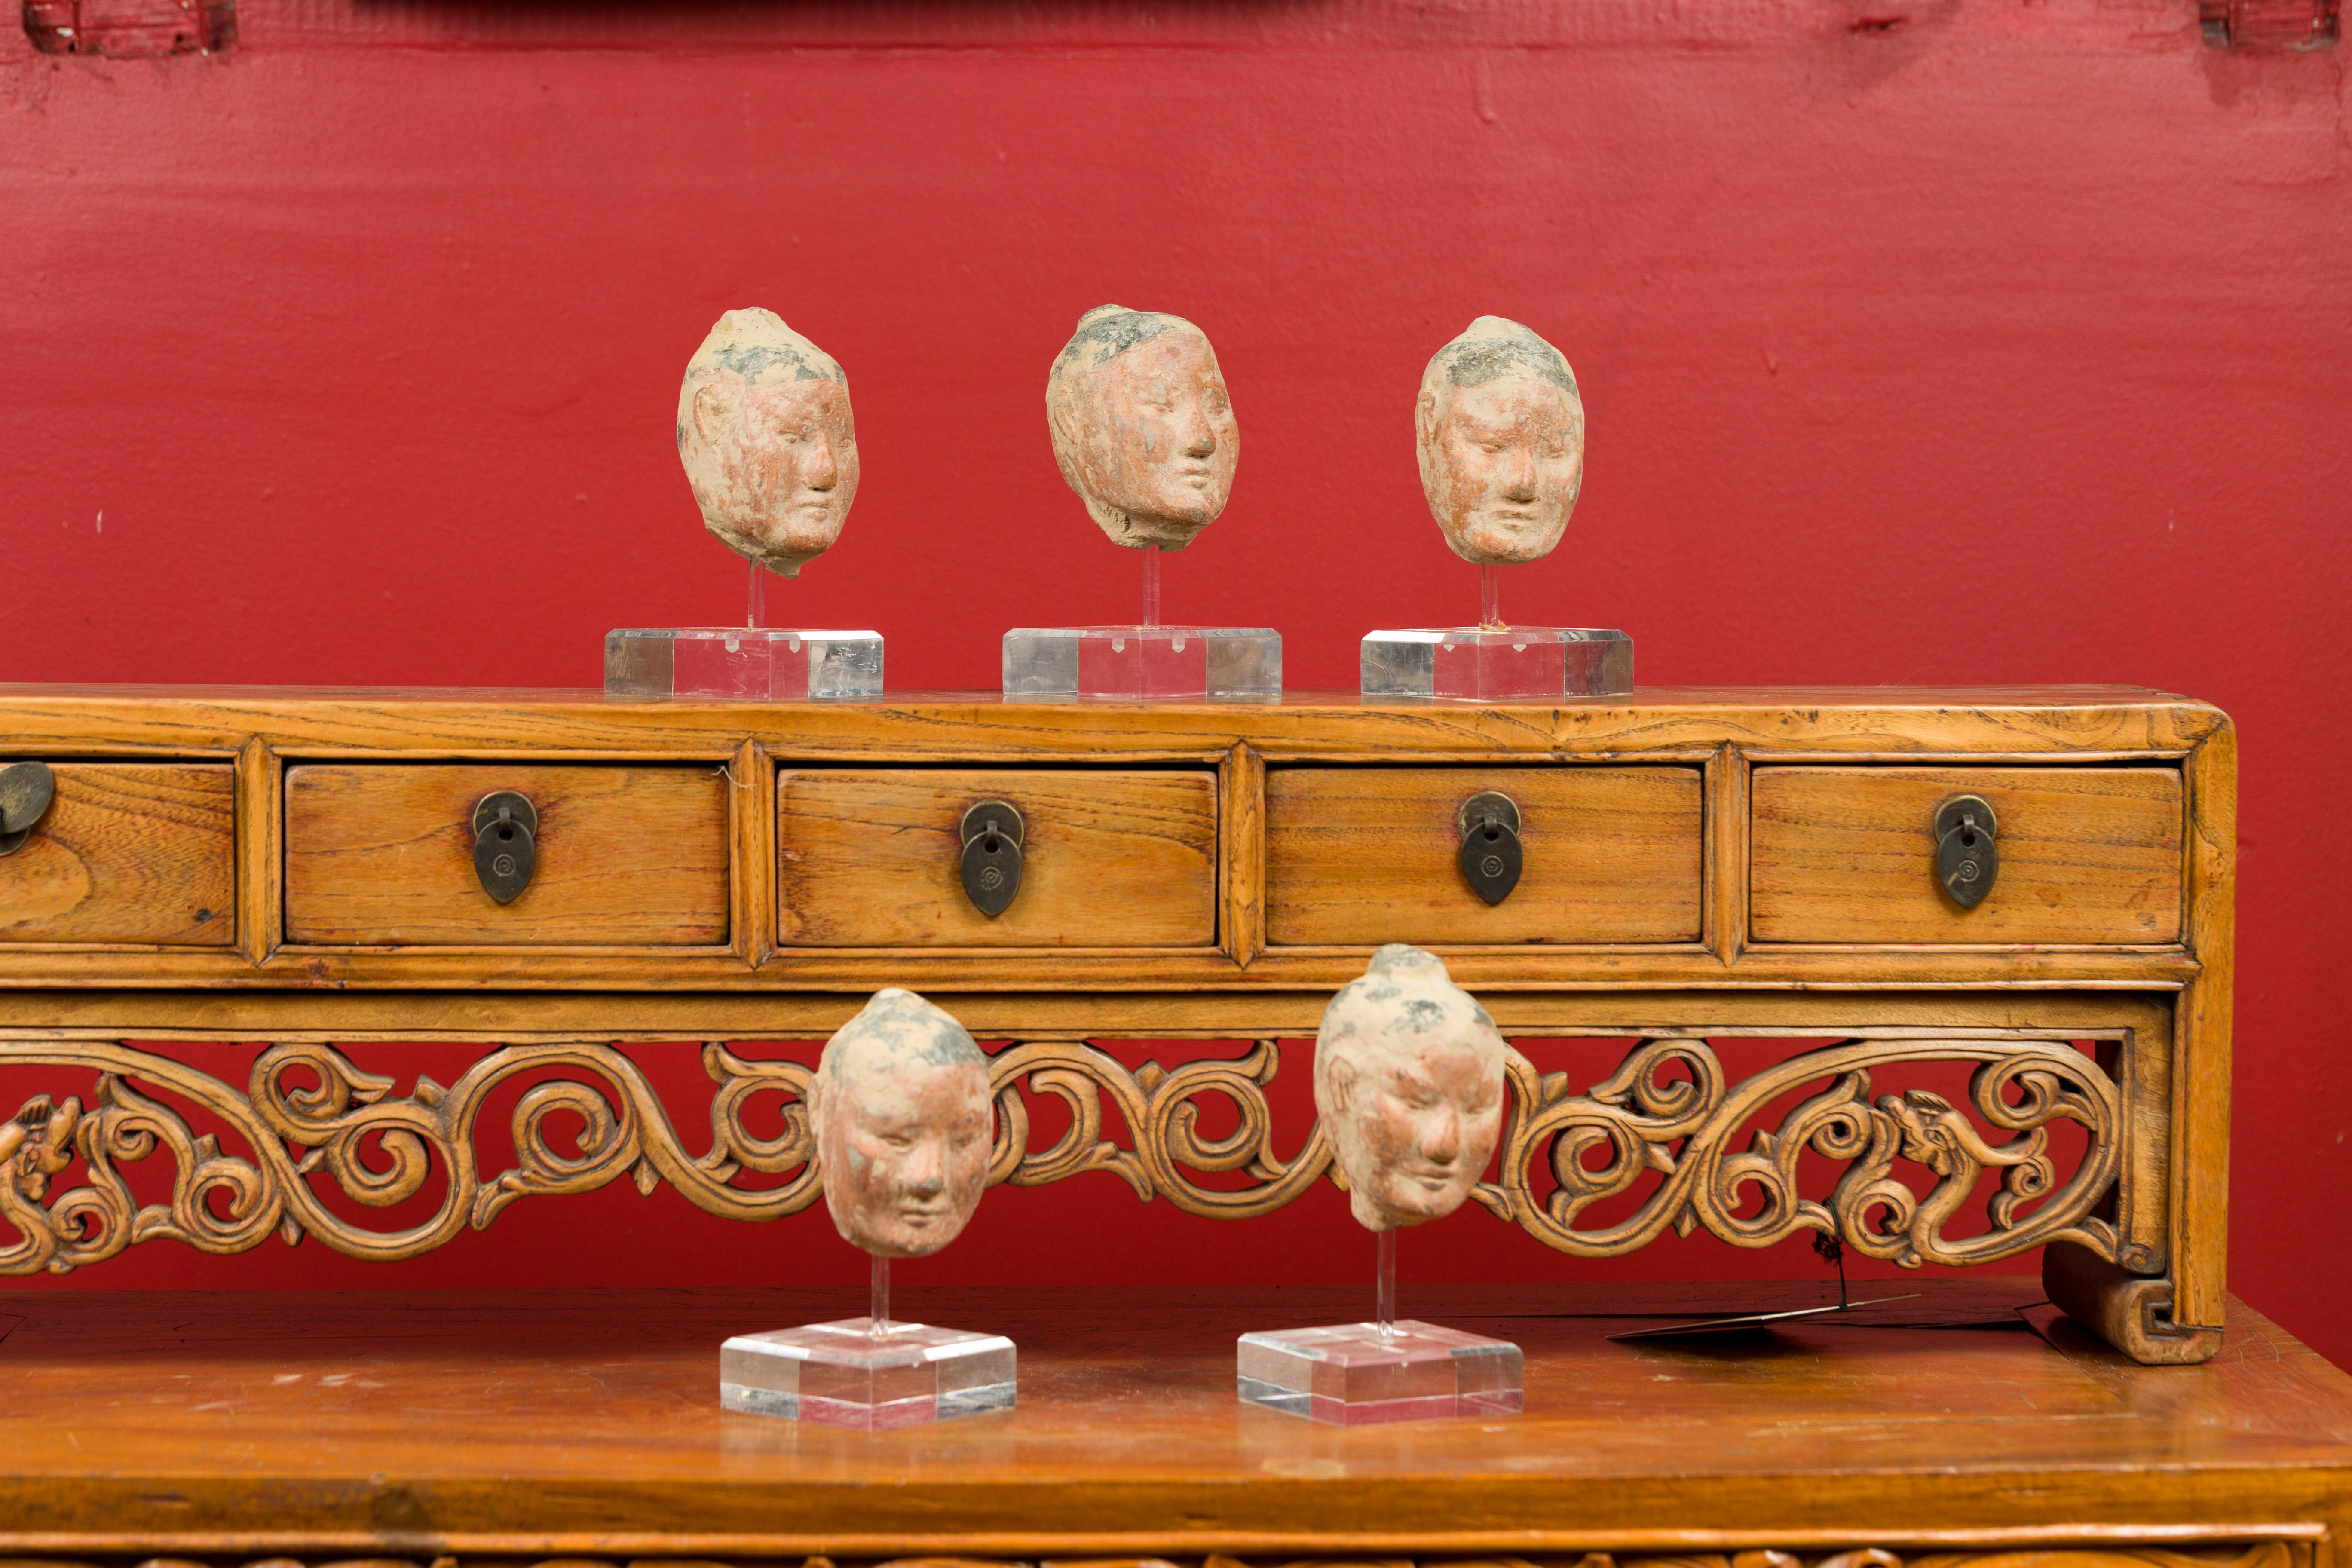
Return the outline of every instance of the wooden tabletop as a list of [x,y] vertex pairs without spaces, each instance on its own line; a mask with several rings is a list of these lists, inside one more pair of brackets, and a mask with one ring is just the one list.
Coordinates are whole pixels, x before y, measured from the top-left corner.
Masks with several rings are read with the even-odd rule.
[[2352,1524],[2352,1380],[2236,1302],[2225,1350],[2208,1366],[2138,1368],[2050,1312],[2029,1279],[1967,1276],[1862,1287],[1857,1297],[1922,1292],[1848,1320],[1723,1342],[1612,1342],[1605,1335],[1670,1314],[1821,1304],[1819,1285],[1406,1288],[1404,1312],[1513,1339],[1526,1349],[1526,1414],[1341,1431],[1237,1403],[1233,1343],[1240,1331],[1360,1318],[1363,1289],[902,1290],[901,1316],[1011,1335],[1021,1346],[1018,1410],[893,1433],[858,1434],[719,1411],[717,1348],[726,1335],[856,1313],[856,1294],[821,1289],[201,1293],[22,1289],[0,1297],[0,1554],[289,1550],[721,1554],[1252,1551],[1391,1547],[1528,1552],[1592,1545],[1686,1547],[1769,1538],[1790,1547],[1851,1539],[1863,1523],[1910,1541],[2052,1540],[2051,1531],[2114,1527],[2139,1541],[2243,1540]]
[[[584,703],[656,707],[707,706],[718,709],[827,709],[865,706],[1075,706],[1071,701],[1008,698],[996,689],[889,690],[877,698],[810,703],[720,699],[614,697],[597,688],[401,687],[144,683],[77,684],[0,681],[0,705],[22,701],[132,702],[157,700],[235,703],[509,703],[520,705]],[[1599,698],[1481,700],[1475,706],[1544,709],[1568,702],[1580,707],[1696,706],[2124,706],[2187,700],[2157,689],[2124,684],[2028,685],[1687,687],[1643,686],[1629,693]],[[1226,711],[1306,706],[1332,708],[1427,706],[1407,699],[1366,698],[1357,690],[1297,689],[1270,702],[1089,700],[1082,706],[1194,707]]]
[[938,743],[947,727],[963,753],[991,739],[1013,750],[1091,748],[1148,732],[1166,744],[1247,734],[1277,745],[1567,746],[1656,751],[1734,738],[1757,746],[1894,745],[1897,750],[2188,752],[2227,721],[2210,705],[2150,689],[2128,686],[1682,688],[1645,687],[1625,696],[1485,702],[1370,700],[1353,691],[1290,691],[1276,701],[1008,700],[994,691],[895,691],[869,700],[800,701],[613,698],[593,689],[350,688],[0,684],[0,728],[20,750],[64,743],[211,750],[258,734],[285,748],[399,752],[425,744],[445,753],[548,746],[640,748],[656,742],[688,752],[761,735],[803,747],[881,746],[899,752]]

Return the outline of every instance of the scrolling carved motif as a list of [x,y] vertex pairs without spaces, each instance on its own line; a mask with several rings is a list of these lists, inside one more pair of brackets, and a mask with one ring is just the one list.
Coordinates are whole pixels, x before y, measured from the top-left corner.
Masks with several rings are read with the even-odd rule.
[[[38,1095],[0,1127],[0,1214],[17,1236],[0,1248],[0,1274],[71,1271],[157,1237],[226,1255],[310,1234],[349,1256],[391,1261],[426,1253],[525,1196],[586,1193],[627,1174],[645,1194],[667,1180],[698,1208],[732,1219],[772,1219],[807,1207],[820,1193],[803,1099],[811,1069],[704,1045],[701,1062],[714,1084],[708,1152],[689,1152],[655,1089],[625,1049],[604,1041],[510,1045],[490,1051],[447,1089],[421,1076],[406,1098],[324,1043],[279,1043],[257,1058],[245,1092],[184,1063],[111,1040],[0,1040],[0,1064],[94,1069],[90,1100]],[[2117,1236],[2093,1210],[2116,1178],[2123,1140],[2116,1087],[2092,1060],[2063,1041],[2013,1038],[1854,1039],[1796,1054],[1735,1086],[1704,1038],[1643,1038],[1611,1073],[1581,1095],[1514,1051],[1498,1177],[1475,1193],[1487,1208],[1559,1250],[1591,1258],[1632,1252],[1672,1228],[1762,1247],[1805,1230],[1833,1233],[1861,1252],[1906,1265],[1979,1263],[2062,1239],[2114,1260]],[[1289,1159],[1276,1154],[1267,1089],[1281,1059],[1270,1038],[1234,1057],[1130,1068],[1083,1042],[1014,1042],[992,1058],[999,1117],[990,1181],[1033,1186],[1102,1170],[1192,1215],[1249,1218],[1290,1203],[1332,1170],[1321,1128]],[[2010,1137],[1991,1143],[1964,1110],[1922,1089],[1872,1097],[1873,1070],[1930,1060],[1975,1062],[1968,1098],[1979,1120]],[[493,1091],[520,1075],[567,1074],[524,1089],[510,1115],[516,1164],[491,1176],[478,1168],[474,1132]],[[320,1173],[354,1203],[387,1208],[421,1193],[438,1163],[446,1194],[432,1216],[395,1230],[371,1229],[329,1208],[311,1182]],[[121,1167],[163,1152],[173,1163],[170,1201],[141,1205]],[[253,1151],[240,1158],[134,1082],[196,1106]],[[1050,1148],[1030,1149],[1032,1095],[1060,1101],[1070,1125]],[[1588,1229],[1577,1223],[1591,1206],[1630,1193],[1652,1173],[1658,1180],[1629,1215]],[[1825,1199],[1799,1192],[1799,1160],[1808,1151],[1844,1166]],[[2050,1127],[2063,1121],[2084,1129],[2085,1150],[2068,1173],[2051,1153]],[[1947,1226],[1997,1169],[1977,1235],[1948,1237]],[[746,1126],[750,1102],[778,1094],[781,1131],[763,1138]],[[1202,1132],[1202,1097],[1223,1099],[1237,1120],[1223,1137]],[[1826,1079],[1769,1130],[1751,1126],[1775,1100]],[[1924,1196],[1895,1173],[1901,1161],[1935,1176]],[[1232,1188],[1202,1186],[1188,1172],[1247,1175]],[[763,1189],[734,1184],[743,1172],[789,1179]],[[1126,1125],[1128,1144],[1108,1134],[1105,1101]],[[84,1184],[51,1192],[78,1157]],[[556,1118],[578,1126],[563,1148]]]

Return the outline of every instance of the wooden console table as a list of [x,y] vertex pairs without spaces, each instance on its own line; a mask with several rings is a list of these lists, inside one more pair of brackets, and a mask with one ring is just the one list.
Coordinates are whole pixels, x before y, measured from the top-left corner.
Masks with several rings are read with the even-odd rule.
[[[1832,1230],[1862,1253],[1928,1266],[1986,1263],[2042,1247],[2052,1299],[2141,1362],[2200,1362],[2221,1344],[2235,760],[2229,722],[2210,706],[2138,689],[1646,691],[1622,706],[1378,705],[1311,693],[1275,705],[1020,705],[953,693],[831,706],[610,701],[592,693],[0,688],[0,763],[40,764],[46,805],[0,866],[0,1067],[44,1075],[0,1139],[0,1273],[83,1268],[156,1237],[225,1253],[303,1237],[362,1258],[414,1257],[522,1199],[666,1180],[707,1210],[751,1220],[793,1212],[817,1197],[797,1114],[771,1140],[746,1130],[745,1103],[798,1093],[804,1068],[733,1055],[724,1042],[824,1036],[884,984],[920,990],[1000,1048],[998,1181],[1028,1185],[1104,1170],[1187,1210],[1246,1218],[1327,1178],[1320,1136],[1272,1124],[1262,1089],[1376,942],[1433,947],[1515,1038],[1622,1037],[1622,1052],[1587,1075],[1512,1062],[1512,1107],[1488,1210],[1567,1254],[1606,1257],[1693,1226],[1741,1247]],[[529,1103],[585,1121],[582,1149],[551,1147],[530,1117],[514,1168],[478,1169],[472,1119],[501,1081],[552,1067]],[[962,883],[963,814],[983,799],[1014,807],[1025,834],[1018,894],[992,919]],[[629,1059],[634,1041],[703,1040],[715,1131],[675,1125]],[[1524,871],[1493,904],[1465,879],[1461,806],[1486,791],[1515,804]],[[421,1038],[479,1044],[469,1072],[402,1095],[367,1068],[371,1043]],[[1998,852],[1973,908],[1938,881],[1938,818],[1964,802]],[[444,1178],[448,1200],[429,1223],[374,1231],[320,1203],[310,1172],[377,1204]],[[1970,1104],[1872,1090],[1873,1071],[1932,1059],[1974,1064]],[[1245,1040],[1243,1053],[1130,1071],[1087,1039]],[[268,1040],[248,1082],[222,1082],[152,1041]],[[1767,1072],[1730,1082],[1710,1037],[1809,1041]],[[141,1205],[121,1171],[141,1158],[173,1165],[172,1200]],[[1070,1133],[1032,1149],[1026,1104],[1044,1094],[1072,1109]],[[1205,1095],[1239,1108],[1239,1131],[1206,1141],[1191,1110]],[[1829,1190],[1801,1190],[1808,1150],[1842,1168]],[[237,1132],[251,1158],[222,1152],[202,1118]],[[1762,1110],[1808,1084],[1817,1089],[1769,1127]],[[1601,1224],[1586,1212],[1631,1192],[1634,1212]],[[527,879],[501,902],[493,864]]]

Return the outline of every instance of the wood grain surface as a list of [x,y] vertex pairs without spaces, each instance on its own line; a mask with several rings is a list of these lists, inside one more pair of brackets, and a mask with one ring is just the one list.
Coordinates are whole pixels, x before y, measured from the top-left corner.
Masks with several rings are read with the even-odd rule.
[[2236,861],[2238,844],[2238,748],[2234,727],[2224,722],[2200,745],[2186,763],[2190,826],[2187,868],[2187,942],[2201,966],[2179,1004],[2171,1142],[2179,1190],[2172,1214],[2176,1322],[2190,1325],[2220,1324],[2228,1246],[2232,1083],[2231,1019],[2234,986]]
[[[2183,789],[2176,768],[1757,768],[1752,782],[1750,935],[1758,942],[1896,943],[2168,943],[2181,937]],[[1965,910],[1945,895],[1935,876],[1932,819],[1940,802],[1962,792],[1980,795],[1996,811],[1999,867],[1995,887],[1977,908]]]
[[1402,1312],[1516,1341],[1527,1353],[1525,1414],[1342,1430],[1237,1404],[1233,1359],[1239,1331],[1359,1319],[1370,1301],[1365,1287],[900,1291],[906,1318],[1010,1334],[1021,1349],[1016,1410],[890,1433],[861,1435],[719,1410],[717,1346],[726,1335],[856,1314],[860,1291],[14,1292],[7,1306],[25,1319],[0,1344],[12,1431],[34,1435],[0,1458],[0,1552],[54,1557],[99,1549],[196,1556],[233,1541],[240,1551],[687,1557],[886,1553],[1037,1557],[1249,1550],[1319,1557],[1383,1549],[1502,1552],[1846,1545],[2068,1544],[2305,1539],[2352,1526],[2352,1380],[2235,1303],[2229,1344],[2205,1367],[2137,1368],[2064,1321],[2021,1321],[2042,1294],[2032,1279],[1981,1275],[1904,1281],[1918,1298],[1741,1341],[1612,1342],[1606,1334],[1667,1320],[1833,1301],[1828,1281],[1705,1286],[1435,1286],[1414,1281],[1408,1258]]
[[1981,688],[1651,688],[1619,701],[1450,704],[1369,702],[1351,692],[1287,692],[1279,704],[1008,703],[992,692],[892,693],[878,702],[616,701],[595,690],[52,686],[0,684],[0,730],[16,748],[235,747],[257,733],[288,756],[379,752],[498,759],[533,750],[724,760],[748,737],[788,758],[887,761],[1037,761],[1107,754],[1213,757],[1244,740],[1273,760],[1308,756],[1378,761],[1399,751],[1477,759],[1710,749],[1727,741],[1757,752],[1881,756],[2186,753],[2227,720],[2210,705],[2140,688],[2111,686]]
[[234,939],[236,887],[233,826],[233,768],[223,763],[108,763],[59,762],[52,765],[56,792],[50,806],[16,852],[0,859],[0,942],[98,942],[226,948]]
[[[625,946],[714,945],[728,940],[728,784],[717,767],[360,764],[310,764],[289,767],[285,775],[285,907],[288,941],[310,944],[597,945]],[[503,907],[484,892],[473,864],[472,813],[483,796],[499,790],[520,790],[539,810],[538,862],[529,887]]]
[[[421,988],[33,990],[0,988],[0,1027],[171,1041],[270,1038],[511,1041],[613,1037],[634,1040],[824,1040],[861,1008],[867,991],[772,985],[716,994],[653,990],[586,994]],[[1883,1028],[1981,1033],[2066,1031],[2074,1038],[2120,1038],[2126,1030],[2162,1040],[2172,1013],[2172,994],[2116,988],[1895,989],[1769,987],[1650,991],[1523,985],[1477,991],[1506,1035],[1588,1037],[1680,1031],[1817,1037]],[[1333,987],[1309,989],[1008,990],[997,987],[926,991],[981,1038],[1053,1037],[1311,1040]]]
[[[1692,942],[1699,939],[1703,809],[1700,773],[1692,767],[1286,767],[1268,770],[1266,820],[1268,942],[1291,945]],[[1516,889],[1498,905],[1489,906],[1472,890],[1459,870],[1457,811],[1463,802],[1484,790],[1507,794],[1520,808],[1524,868]]]
[[[1263,948],[1263,818],[1246,786],[1266,763],[1413,760],[1539,767],[1633,759],[1707,767],[1713,775],[1706,942],[1604,946],[1507,943],[1454,952],[1456,972],[1480,986],[2046,985],[2071,983],[2177,989],[2195,980],[2200,961],[2179,951],[2001,945],[1741,944],[1748,923],[1748,759],[2173,759],[2230,738],[2226,719],[2205,705],[2130,688],[1652,689],[1625,705],[1376,705],[1342,694],[1295,693],[1279,705],[1006,704],[982,693],[906,694],[876,704],[624,703],[581,692],[0,687],[0,727],[56,761],[126,747],[233,749],[239,757],[239,946],[83,952],[64,968],[37,948],[0,942],[0,987],[340,987],[763,993],[782,986],[851,993],[908,979],[897,950],[787,945],[772,952],[777,816],[754,798],[773,782],[754,760],[771,754],[788,766],[1020,763],[1036,767],[1185,761],[1229,772],[1240,787],[1219,790],[1221,900],[1215,948],[1057,948],[1015,958],[1002,948],[926,948],[927,984],[982,992],[1329,988],[1361,968],[1354,948]],[[455,947],[286,947],[279,769],[463,756],[557,766],[615,761],[727,767],[751,782],[735,798],[732,947],[606,949],[474,938]],[[2227,930],[2225,896],[2199,914],[2210,942]],[[2226,813],[2230,784],[2221,780],[2200,809]],[[493,931],[511,931],[540,889]],[[2226,1031],[2207,1055],[2226,1072]]]
[[[971,770],[787,768],[778,774],[779,942],[782,946],[1028,948],[1209,947],[1217,938],[1217,791],[1214,774],[1202,770]],[[979,912],[961,888],[959,826],[966,808],[984,799],[1003,799],[1022,813],[1025,827],[1020,889],[1010,906],[993,920]]]

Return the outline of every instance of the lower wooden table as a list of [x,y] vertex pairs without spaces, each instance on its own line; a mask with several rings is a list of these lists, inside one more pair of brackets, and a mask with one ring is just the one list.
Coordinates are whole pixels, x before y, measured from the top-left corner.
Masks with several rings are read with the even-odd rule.
[[665,1562],[1171,1562],[1184,1568],[1375,1562],[1412,1568],[1510,1561],[1620,1568],[1667,1560],[1736,1568],[2329,1568],[2332,1543],[2352,1526],[2352,1380],[2234,1301],[2227,1345],[2204,1366],[2139,1367],[2048,1308],[2032,1279],[1975,1275],[1902,1283],[1918,1298],[1745,1341],[1615,1343],[1603,1336],[1664,1314],[1820,1303],[1815,1286],[1408,1289],[1405,1311],[1516,1339],[1527,1350],[1526,1414],[1341,1431],[1236,1402],[1233,1342],[1241,1331],[1360,1317],[1358,1289],[906,1291],[906,1316],[1009,1333],[1021,1344],[1019,1409],[896,1433],[856,1434],[719,1411],[717,1346],[726,1334],[855,1313],[857,1299],[842,1291],[640,1290],[226,1293],[19,1290],[0,1300],[0,1565],[183,1559],[209,1563]]

